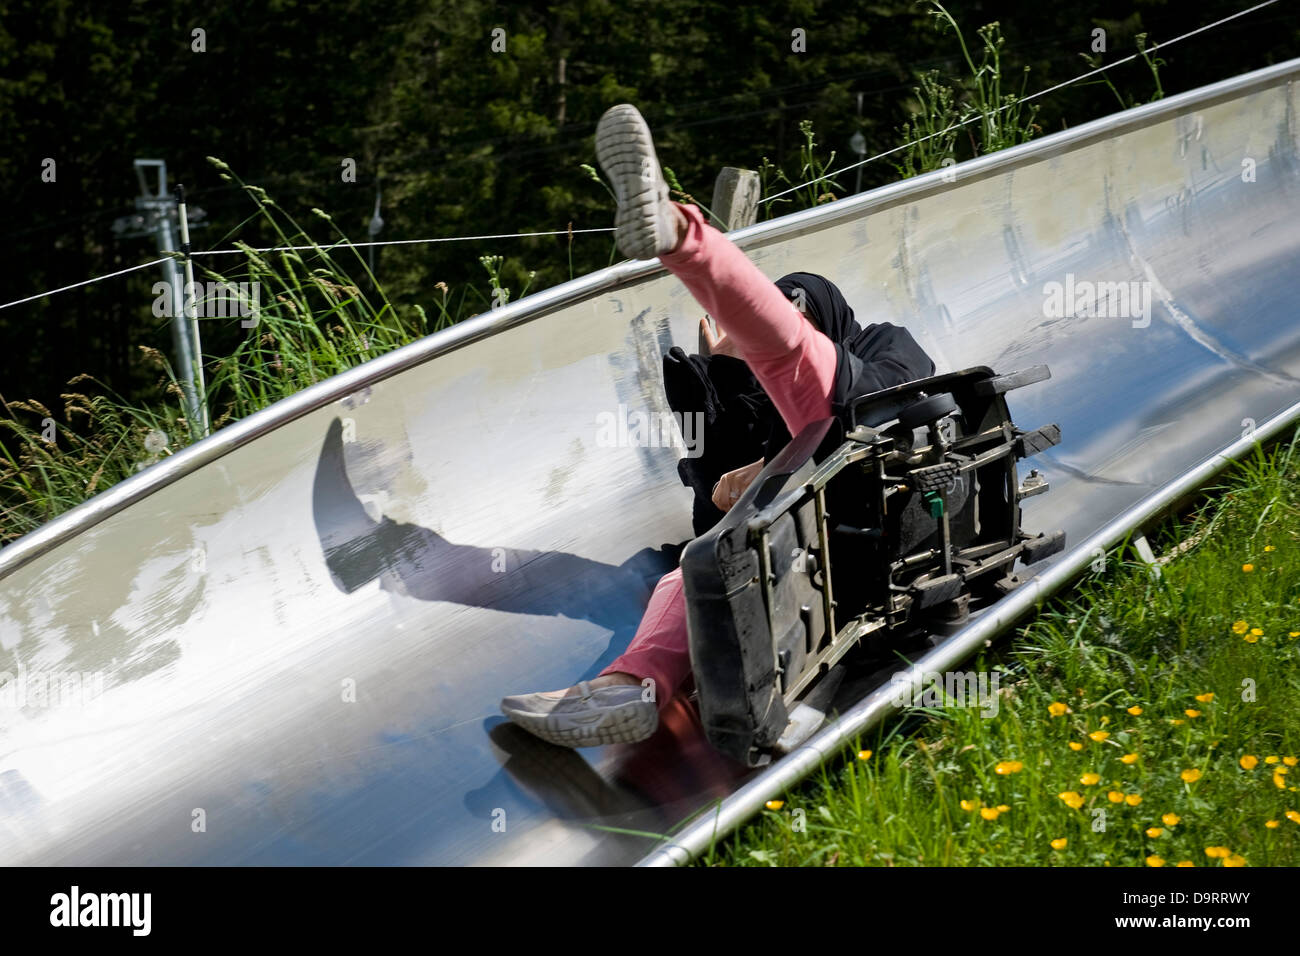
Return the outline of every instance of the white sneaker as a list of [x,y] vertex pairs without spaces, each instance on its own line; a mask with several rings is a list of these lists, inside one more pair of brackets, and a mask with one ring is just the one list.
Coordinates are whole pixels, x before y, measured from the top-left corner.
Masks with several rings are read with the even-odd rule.
[[618,204],[616,219],[616,243],[622,254],[635,259],[650,259],[672,251],[677,243],[677,221],[648,126],[637,109],[629,104],[619,104],[605,112],[599,122],[596,133],[596,149],[598,161],[612,185]]
[[593,689],[587,681],[581,681],[578,686],[581,692],[578,696],[550,697],[537,693],[505,697],[501,703],[501,712],[513,722],[542,739],[559,746],[579,747],[638,742],[651,736],[658,727],[658,710],[655,702],[643,700],[643,688],[639,685],[613,685]]

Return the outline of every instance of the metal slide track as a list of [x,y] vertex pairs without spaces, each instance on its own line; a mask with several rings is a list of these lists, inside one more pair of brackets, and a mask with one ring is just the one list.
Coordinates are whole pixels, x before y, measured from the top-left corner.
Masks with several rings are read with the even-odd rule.
[[[0,670],[14,676],[0,691],[0,863],[20,864],[607,864],[679,862],[697,850],[713,814],[656,851],[655,840],[607,828],[665,833],[719,799],[725,828],[752,811],[756,799],[834,749],[835,726],[750,783],[704,743],[689,706],[672,704],[659,734],[645,744],[569,752],[540,743],[503,722],[496,705],[508,693],[562,687],[598,671],[630,641],[654,581],[690,534],[690,492],[678,483],[672,445],[633,447],[618,423],[665,411],[659,355],[675,343],[693,351],[700,308],[657,262],[628,262],[507,305],[306,390],[133,477],[0,552]],[[1043,576],[930,655],[929,665],[955,666],[986,632],[1085,565],[1093,548],[1212,471],[1216,454],[1241,452],[1252,426],[1277,432],[1300,411],[1300,60],[1293,60],[960,165],[734,233],[767,276],[808,269],[836,280],[861,319],[907,325],[941,367],[1052,365],[1053,379],[1011,397],[1017,420],[1060,422],[1063,444],[1034,460],[1054,488],[1024,504],[1028,528],[1065,527],[1071,547]],[[1094,283],[1122,283],[1131,294],[1126,315],[1087,315],[1079,295]],[[88,706],[12,706],[16,686],[31,694],[49,683],[80,688]],[[868,697],[839,728],[879,720],[885,705]]]

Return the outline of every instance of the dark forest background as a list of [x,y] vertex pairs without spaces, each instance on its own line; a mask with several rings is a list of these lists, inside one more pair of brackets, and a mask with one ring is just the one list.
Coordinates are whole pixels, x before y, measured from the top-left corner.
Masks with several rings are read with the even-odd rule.
[[[706,203],[721,165],[756,167],[764,156],[789,169],[802,141],[798,123],[811,119],[819,143],[847,163],[851,135],[861,129],[870,155],[900,143],[918,73],[933,68],[952,76],[964,71],[955,37],[937,30],[925,7],[905,0],[835,0],[768,4],[679,0],[500,5],[479,0],[285,0],[221,3],[0,1],[0,303],[157,258],[151,238],[119,239],[112,222],[133,211],[135,157],[161,158],[208,217],[194,248],[275,244],[238,185],[221,180],[205,157],[217,156],[304,222],[318,206],[353,240],[364,241],[379,185],[383,195],[381,240],[612,226],[611,198],[579,168],[593,162],[594,125],[605,108],[626,100],[640,107],[655,134],[662,160]],[[156,268],[0,311],[0,396],[37,398],[52,406],[72,375],[90,373],[128,397],[156,390],[156,373],[140,366],[138,344],[169,350],[167,329],[151,312]],[[1003,74],[1015,89],[1026,66],[1030,93],[1082,73],[1095,26],[1107,29],[1106,63],[1132,53],[1138,33],[1157,43],[1249,6],[1249,0],[1082,0],[1078,2],[953,2],[948,6],[973,46],[977,27],[996,19],[1004,35]],[[481,254],[506,256],[502,281],[518,289],[535,269],[534,290],[569,279],[569,244],[561,237],[385,248],[375,259],[379,278],[398,307],[429,302],[438,283],[486,285]],[[1158,53],[1166,96],[1281,61],[1300,54],[1300,21],[1293,0],[1287,0]],[[1037,122],[1046,134],[1117,110],[1114,92],[1094,83],[1044,96]],[[1123,96],[1144,103],[1156,91],[1150,70],[1139,59],[1110,73]],[[572,242],[573,272],[582,275],[609,262],[610,236],[592,234]],[[877,162],[863,172],[864,190],[899,177],[889,162]],[[790,52],[794,28],[806,30],[807,53]],[[506,53],[492,53],[492,30],[505,29]],[[41,182],[42,161],[57,161],[57,181]],[[356,182],[340,180],[345,157],[356,160]],[[206,52],[192,52],[194,29],[205,32]],[[221,340],[204,338],[205,352],[220,351]]]

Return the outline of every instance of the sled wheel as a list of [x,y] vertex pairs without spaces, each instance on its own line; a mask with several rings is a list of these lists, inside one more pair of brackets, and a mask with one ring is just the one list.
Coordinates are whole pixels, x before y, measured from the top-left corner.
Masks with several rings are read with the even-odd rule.
[[951,393],[941,393],[921,400],[905,408],[899,415],[899,424],[908,429],[913,429],[922,425],[926,425],[958,411],[958,407]]

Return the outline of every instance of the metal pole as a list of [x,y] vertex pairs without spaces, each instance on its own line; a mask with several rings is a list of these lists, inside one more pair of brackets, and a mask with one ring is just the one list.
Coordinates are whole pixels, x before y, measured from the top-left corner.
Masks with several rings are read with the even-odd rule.
[[191,383],[195,394],[195,400],[192,412],[197,412],[198,417],[190,419],[192,432],[196,423],[201,435],[205,437],[211,432],[206,397],[206,388],[201,355],[201,340],[198,329],[194,276],[187,215],[183,185],[178,183],[175,192],[181,240],[181,251],[184,255],[184,264],[186,300],[186,327],[192,347]]
[[[171,334],[176,372],[183,395],[187,419],[192,435],[196,432],[196,423],[204,421],[195,380],[195,361],[183,291],[183,283],[179,267],[175,260],[169,258],[162,266],[164,281],[168,284],[172,298],[171,317]],[[134,164],[143,196],[137,200],[137,207],[151,216],[159,252],[167,255],[177,249],[171,226],[171,209],[167,194],[167,176],[165,160],[137,159]],[[157,192],[150,191],[144,172],[147,167],[157,170]]]

